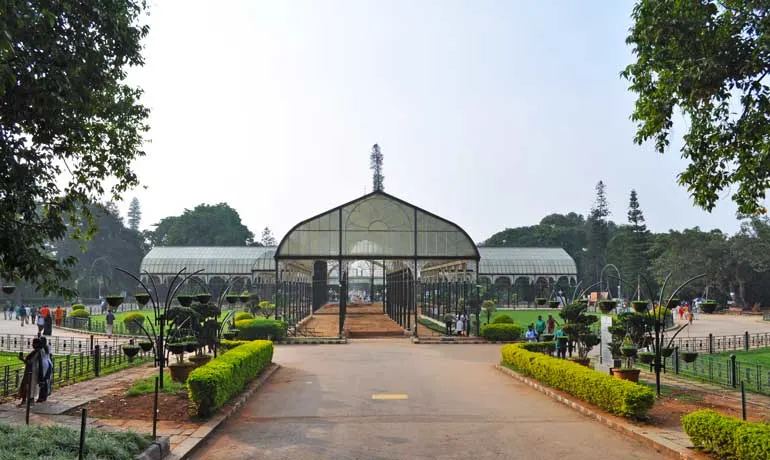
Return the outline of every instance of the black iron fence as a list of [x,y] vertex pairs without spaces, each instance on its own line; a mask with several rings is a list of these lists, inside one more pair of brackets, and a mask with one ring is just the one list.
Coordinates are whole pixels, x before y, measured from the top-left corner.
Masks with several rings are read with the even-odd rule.
[[[127,342],[127,339],[108,338],[95,336],[87,337],[61,336],[55,336],[51,337],[46,337],[47,342],[52,353],[56,355],[86,353],[97,345],[103,349],[119,347],[120,344]],[[38,335],[8,334],[4,334],[0,336],[0,351],[17,353],[22,352],[27,353],[32,351],[32,341]]]
[[751,334],[747,331],[741,334],[726,336],[714,336],[710,334],[706,337],[677,337],[671,345],[673,347],[678,347],[680,351],[685,352],[689,351],[709,354],[734,351],[746,351],[752,349],[770,347],[770,333],[759,333]]
[[[106,319],[104,317],[94,318],[90,316],[86,318],[70,317],[63,318],[61,326],[64,327],[81,330],[85,332],[91,332],[103,334],[107,333]],[[129,329],[123,321],[115,320],[113,326],[112,334],[121,335],[142,336],[145,334],[139,329]]]
[[[141,364],[153,358],[152,352],[142,352],[130,359],[124,354],[120,346],[95,346],[93,350],[78,353],[59,356],[53,355],[53,379],[55,387],[72,383],[122,368]],[[18,364],[11,364],[0,367],[0,396],[7,397],[16,395],[24,375],[24,364],[20,360]]]

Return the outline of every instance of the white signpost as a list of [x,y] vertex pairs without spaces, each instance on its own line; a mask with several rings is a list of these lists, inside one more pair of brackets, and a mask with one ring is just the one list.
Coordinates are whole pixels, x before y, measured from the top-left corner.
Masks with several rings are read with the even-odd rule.
[[612,317],[607,315],[601,317],[601,331],[600,358],[603,365],[611,367],[613,362],[612,353],[611,355],[610,345],[612,338],[609,328],[612,324]]

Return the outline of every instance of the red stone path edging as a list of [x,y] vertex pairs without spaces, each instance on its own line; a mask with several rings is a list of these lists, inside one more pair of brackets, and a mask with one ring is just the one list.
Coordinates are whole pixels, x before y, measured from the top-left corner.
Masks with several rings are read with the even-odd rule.
[[[678,458],[684,460],[695,460],[699,459],[689,448],[691,444],[685,433],[677,433],[653,427],[640,427],[610,419],[606,416],[560,395],[549,388],[534,380],[528,378],[504,366],[497,364],[496,369],[509,376],[514,378],[559,402],[595,420],[612,429],[640,442],[645,445],[654,449],[669,458]],[[682,438],[686,439],[687,445],[683,445]],[[678,442],[674,442],[671,437],[677,438]]]
[[186,439],[173,449],[166,460],[183,460],[189,458],[192,453],[206,441],[206,440],[214,431],[218,427],[236,413],[254,393],[258,389],[271,378],[271,377],[281,366],[274,362],[270,367],[263,372],[244,392],[239,395],[237,400],[224,412],[218,413],[201,426]]

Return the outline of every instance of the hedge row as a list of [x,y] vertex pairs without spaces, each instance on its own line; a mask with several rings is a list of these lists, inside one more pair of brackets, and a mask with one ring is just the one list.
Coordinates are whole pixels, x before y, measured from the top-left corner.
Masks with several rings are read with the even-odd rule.
[[525,350],[532,352],[550,354],[554,352],[556,348],[556,342],[552,341],[547,341],[543,342],[525,342],[518,345]]
[[736,418],[722,415],[712,410],[704,409],[693,412],[682,417],[682,425],[684,430],[690,438],[694,446],[704,448],[720,458],[742,460],[766,459],[770,458],[770,425],[762,423],[746,422]]
[[256,340],[260,339],[273,340],[281,340],[286,336],[288,325],[286,322],[267,319],[244,319],[246,320],[235,321],[235,325],[238,330],[237,340]]
[[244,389],[247,383],[255,378],[271,363],[273,354],[273,342],[257,340],[242,344],[235,347],[204,365],[192,371],[189,376],[187,382],[191,413],[201,417],[207,417]]
[[489,341],[514,341],[519,339],[522,333],[522,329],[518,324],[502,323],[496,324],[488,324],[481,327],[480,334],[483,338]]
[[248,312],[242,311],[243,312],[239,312],[234,315],[234,320],[237,321],[245,320],[250,319],[254,319],[254,315]]
[[224,339],[220,341],[219,348],[224,351],[226,351],[246,343],[248,343],[248,341],[238,340],[224,340]]
[[655,398],[652,390],[646,386],[613,377],[567,360],[559,359],[525,349],[520,343],[502,346],[502,363],[521,373],[532,377],[552,387],[566,392],[582,400],[595,405],[614,414],[637,418],[644,416],[654,403]]

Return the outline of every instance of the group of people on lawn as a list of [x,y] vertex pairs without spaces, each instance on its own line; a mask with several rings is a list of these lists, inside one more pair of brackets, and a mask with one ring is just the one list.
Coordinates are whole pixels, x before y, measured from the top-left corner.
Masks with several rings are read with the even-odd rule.
[[525,337],[528,342],[539,342],[544,334],[553,335],[553,340],[556,341],[556,351],[558,357],[565,357],[566,353],[566,344],[560,343],[557,339],[566,335],[557,321],[549,314],[547,320],[543,320],[542,315],[538,315],[536,322],[529,325]]

